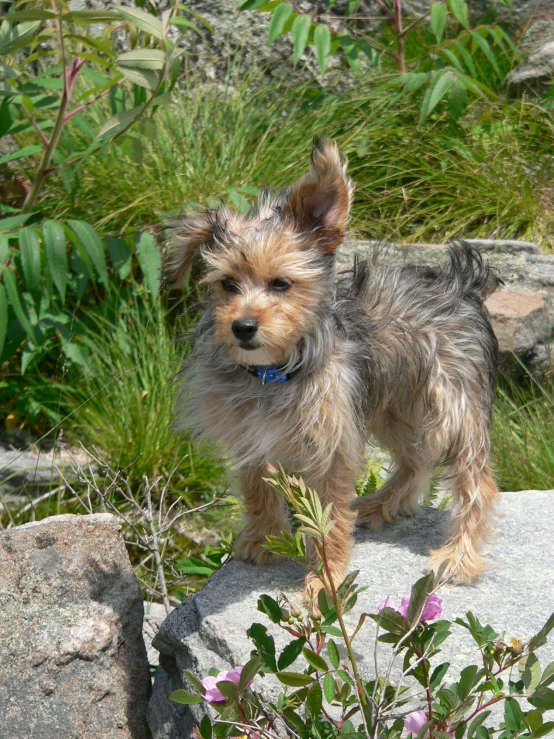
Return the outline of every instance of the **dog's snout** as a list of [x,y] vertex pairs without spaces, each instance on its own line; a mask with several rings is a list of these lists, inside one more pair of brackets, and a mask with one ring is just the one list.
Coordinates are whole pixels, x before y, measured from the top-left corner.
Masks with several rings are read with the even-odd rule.
[[243,342],[250,341],[255,335],[258,329],[258,321],[253,318],[242,318],[240,319],[236,319],[232,324],[232,331],[236,338]]

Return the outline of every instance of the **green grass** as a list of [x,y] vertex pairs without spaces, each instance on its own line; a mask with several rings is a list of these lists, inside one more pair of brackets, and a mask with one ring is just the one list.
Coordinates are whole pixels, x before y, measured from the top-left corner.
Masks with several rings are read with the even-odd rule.
[[498,390],[494,412],[493,435],[493,461],[501,489],[509,491],[536,489],[554,489],[554,380],[550,378],[541,381],[527,374],[523,385],[504,379]]
[[342,94],[311,89],[261,86],[255,75],[229,89],[193,85],[181,94],[177,104],[158,110],[154,125],[84,162],[73,195],[68,195],[58,181],[52,180],[47,191],[50,212],[56,216],[92,217],[96,225],[111,231],[157,222],[163,214],[181,211],[186,202],[205,204],[211,198],[226,197],[230,190],[267,184],[281,186],[299,175],[306,167],[312,137],[317,133],[336,137],[350,159],[350,170],[356,185],[352,224],[355,235],[380,239],[439,241],[458,236],[509,237],[533,240],[551,249],[554,214],[552,181],[554,173],[554,120],[539,105],[529,101],[475,103],[457,124],[440,115],[418,127],[419,102],[386,88],[385,80],[361,81],[354,91]]

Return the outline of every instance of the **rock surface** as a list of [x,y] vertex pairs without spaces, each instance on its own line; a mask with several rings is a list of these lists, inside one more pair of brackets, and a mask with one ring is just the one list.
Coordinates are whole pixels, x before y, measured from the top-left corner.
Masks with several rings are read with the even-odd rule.
[[[539,90],[545,86],[554,76],[554,40],[543,44],[537,49],[523,62],[516,67],[507,77],[506,81],[510,94],[515,95],[519,93],[523,90]],[[554,36],[554,23],[552,32]]]
[[62,515],[0,532],[0,739],[149,739],[150,734],[144,717],[150,690],[150,675],[142,633],[143,607],[140,589],[130,564],[116,519],[107,513],[87,516]]
[[[502,279],[504,285],[490,296],[486,303],[494,330],[499,342],[501,367],[506,371],[519,372],[518,360],[540,373],[548,373],[554,370],[554,255],[543,253],[534,243],[506,240],[467,239],[468,243],[478,248],[495,273]],[[376,242],[351,242],[342,247],[339,258],[344,265],[350,264],[355,253],[361,258],[370,248],[381,247],[381,260],[387,263],[398,264],[406,262],[436,266],[445,259],[445,247],[440,245],[412,245],[400,246],[392,244],[381,245]]]
[[[279,629],[256,610],[258,595],[267,593],[275,597],[282,591],[299,603],[304,572],[302,567],[289,563],[262,568],[234,561],[215,574],[204,589],[170,614],[153,643],[160,652],[160,663],[149,708],[149,722],[154,739],[186,739],[206,708],[204,704],[188,708],[171,703],[167,698],[173,690],[183,687],[182,671],[186,669],[203,678],[213,666],[219,670],[246,663],[253,647],[245,632],[252,622],[263,623],[273,635],[279,650],[286,643]],[[489,623],[500,633],[525,639],[536,633],[554,610],[551,563],[554,559],[554,540],[551,522],[554,516],[554,491],[502,493],[496,525],[496,538],[490,554],[490,569],[475,586],[467,587],[446,586],[441,593],[445,603],[444,618],[452,619],[470,610],[484,623]],[[428,550],[439,545],[447,512],[426,507],[415,519],[406,519],[377,533],[358,530],[350,568],[360,570],[359,582],[368,587],[347,619],[348,627],[353,629],[362,611],[375,612],[377,605],[389,595],[397,604],[423,572]],[[449,677],[456,678],[463,666],[478,661],[478,654],[467,632],[460,627],[455,627],[439,661],[450,661]],[[373,673],[374,622],[366,621],[363,635],[358,638],[356,648],[362,671],[369,678]],[[538,655],[545,665],[554,658],[553,637]],[[379,664],[384,665],[389,652],[386,645],[380,645]],[[268,694],[275,696],[275,688],[269,683]]]

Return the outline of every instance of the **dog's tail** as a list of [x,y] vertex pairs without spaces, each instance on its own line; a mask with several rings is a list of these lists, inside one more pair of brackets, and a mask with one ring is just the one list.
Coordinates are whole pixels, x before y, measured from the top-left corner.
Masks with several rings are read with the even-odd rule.
[[449,261],[444,270],[444,278],[451,287],[461,296],[474,302],[481,303],[502,284],[502,280],[490,269],[488,263],[484,261],[480,252],[474,247],[463,241],[458,241],[449,246]]

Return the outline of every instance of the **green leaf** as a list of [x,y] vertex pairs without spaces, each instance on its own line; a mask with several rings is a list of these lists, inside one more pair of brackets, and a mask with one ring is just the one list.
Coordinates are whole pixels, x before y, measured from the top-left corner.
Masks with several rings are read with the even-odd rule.
[[504,720],[509,731],[517,735],[521,729],[525,728],[525,724],[522,712],[516,699],[509,697],[504,701]]
[[447,70],[438,75],[436,83],[433,87],[430,97],[427,111],[427,115],[429,115],[445,96],[450,89],[454,82],[454,74],[449,70]]
[[544,711],[554,709],[554,690],[547,687],[540,686],[531,697],[528,698],[529,703],[535,707]]
[[241,676],[238,685],[238,689],[239,693],[243,694],[249,685],[258,673],[262,665],[262,661],[259,656],[255,656],[245,664],[241,672]]
[[205,715],[202,720],[200,724],[200,732],[202,739],[212,739],[213,735],[212,726],[210,718],[208,715]]
[[84,25],[91,24],[98,24],[104,22],[115,22],[121,19],[118,13],[107,11],[109,10],[80,10],[78,11],[69,11],[63,15],[63,20],[69,22],[76,22]]
[[185,705],[190,705],[202,703],[204,699],[201,697],[183,689],[174,691],[170,695],[170,700],[177,703]]
[[31,21],[17,24],[8,29],[0,38],[0,57],[14,52],[18,49],[26,46],[39,29],[41,25],[42,21]]
[[289,723],[302,731],[305,731],[306,725],[300,716],[294,711],[289,707],[285,707],[282,711],[284,717]]
[[311,687],[305,702],[307,710],[315,717],[319,715],[321,711],[323,698],[321,686],[318,682],[314,682]]
[[159,83],[160,75],[156,72],[151,70],[139,69],[134,69],[127,67],[117,67],[121,74],[133,84],[153,92],[155,91]]
[[221,680],[216,683],[217,688],[226,698],[230,698],[234,701],[237,701],[239,696],[238,689],[237,685],[233,681]]
[[319,67],[322,75],[324,75],[328,66],[330,58],[331,37],[330,28],[326,25],[318,25],[315,30],[314,35],[314,43],[316,50]]
[[97,138],[108,135],[112,136],[127,128],[134,118],[139,118],[145,107],[145,103],[130,110],[121,111],[108,120],[100,130],[97,135]]
[[43,151],[43,147],[40,145],[30,145],[16,151],[17,152],[10,153],[0,157],[0,165],[19,159],[34,155],[38,153]]
[[306,638],[302,637],[290,642],[283,650],[278,660],[277,666],[279,670],[284,670],[294,662],[302,652],[303,647],[306,642]]
[[450,89],[448,101],[448,110],[450,115],[456,120],[459,118],[467,106],[468,94],[466,87],[461,83],[459,79],[455,79],[454,83]]
[[293,43],[293,64],[296,65],[300,59],[306,47],[308,40],[310,31],[312,24],[310,16],[306,15],[298,15],[295,19],[292,26],[291,32]]
[[327,672],[329,668],[325,660],[319,655],[307,647],[303,649],[303,654],[307,662],[318,671]]
[[68,276],[68,264],[65,232],[62,225],[58,222],[49,220],[43,224],[43,237],[48,268],[53,281],[59,293],[63,303],[65,303],[65,295]]
[[174,25],[178,27],[190,28],[190,29],[195,31],[197,34],[201,35],[200,29],[194,24],[190,21],[180,16],[176,16],[169,21],[170,25]]
[[536,689],[541,681],[541,668],[539,660],[534,653],[530,653],[519,662],[519,672],[520,670],[522,680],[527,691],[532,692]]
[[161,255],[154,238],[149,232],[143,231],[137,244],[137,251],[138,259],[145,282],[152,295],[156,296],[159,292],[161,277]]
[[264,594],[259,597],[258,602],[257,609],[268,616],[273,623],[279,624],[281,620],[281,609],[277,601],[270,596]]
[[19,244],[23,274],[27,288],[32,293],[37,292],[40,286],[41,272],[41,254],[39,238],[35,230],[28,228],[20,230],[19,237]]
[[30,321],[22,299],[12,270],[9,267],[3,271],[2,276],[3,282],[5,287],[8,300],[16,317],[24,331],[28,339],[33,343],[35,340],[35,333]]
[[452,14],[457,21],[466,29],[468,29],[469,23],[468,8],[467,3],[463,0],[448,0],[448,5]]
[[275,643],[273,637],[268,634],[266,627],[258,623],[253,623],[247,631],[247,635],[252,639],[259,653],[265,668],[271,672],[276,672],[277,670],[275,651]]
[[197,677],[192,673],[190,671],[184,670],[184,675],[193,687],[194,687],[202,696],[204,692],[204,688],[201,682],[198,677]]
[[410,627],[415,623],[432,588],[434,583],[434,574],[431,572],[421,578],[412,586],[410,599],[407,616],[407,621]]
[[277,6],[273,13],[272,18],[270,22],[268,34],[268,41],[269,45],[273,44],[278,37],[283,33],[284,27],[293,12],[293,8],[291,4],[284,2]]
[[458,696],[461,700],[465,700],[475,685],[476,685],[480,678],[480,672],[478,669],[477,665],[469,665],[461,671],[460,678],[457,688],[457,692]]
[[106,264],[104,244],[97,233],[91,225],[83,221],[77,220],[68,220],[67,224],[84,248],[92,263],[98,275],[100,281],[107,289],[109,284]]
[[432,31],[435,36],[438,45],[440,45],[443,37],[446,19],[447,9],[446,4],[438,2],[432,2],[430,8],[430,22]]
[[0,357],[1,357],[4,346],[7,333],[8,319],[8,305],[6,293],[4,286],[0,282]]
[[292,672],[284,672],[280,671],[276,673],[277,678],[284,684],[291,687],[300,687],[309,685],[313,683],[314,679],[312,676],[304,674]]
[[161,23],[156,17],[138,8],[125,7],[121,6],[114,6],[114,10],[116,10],[122,18],[135,26],[140,30],[159,39],[163,39],[163,32]]
[[488,709],[477,714],[469,726],[467,739],[472,739],[476,732],[479,727],[486,721],[488,717],[492,712]]
[[430,686],[432,690],[436,690],[439,686],[448,670],[450,663],[443,663],[435,667],[430,678]]
[[329,660],[331,664],[334,669],[338,669],[340,662],[340,656],[338,648],[336,644],[333,639],[329,639],[327,647]]
[[486,39],[481,36],[478,32],[470,31],[471,36],[475,48],[479,47],[487,59],[493,67],[497,75],[500,77],[501,73],[499,68],[494,54],[489,44]]
[[120,54],[117,58],[117,62],[119,66],[124,67],[153,70],[162,70],[166,61],[166,56],[164,52],[157,49],[141,48]]
[[323,691],[326,699],[328,703],[332,703],[335,698],[336,690],[336,685],[335,680],[332,674],[328,673],[324,676],[323,685]]
[[359,63],[357,46],[355,41],[346,33],[338,34],[338,40],[346,58],[353,70],[357,73],[359,70]]
[[540,737],[546,736],[552,734],[554,731],[554,721],[550,721],[543,724],[540,728],[533,732],[534,739],[540,739]]
[[255,10],[261,7],[267,3],[267,0],[243,0],[240,4],[240,11],[247,10]]
[[554,682],[554,662],[551,662],[545,669],[542,675],[540,682],[541,685],[546,686]]
[[114,266],[118,273],[119,277],[123,280],[129,276],[131,269],[131,250],[128,244],[123,240],[113,237],[108,236],[106,239],[106,248]]
[[554,612],[548,619],[544,626],[540,630],[531,640],[529,644],[529,650],[532,651],[545,644],[546,644],[547,638],[550,632],[554,627]]

